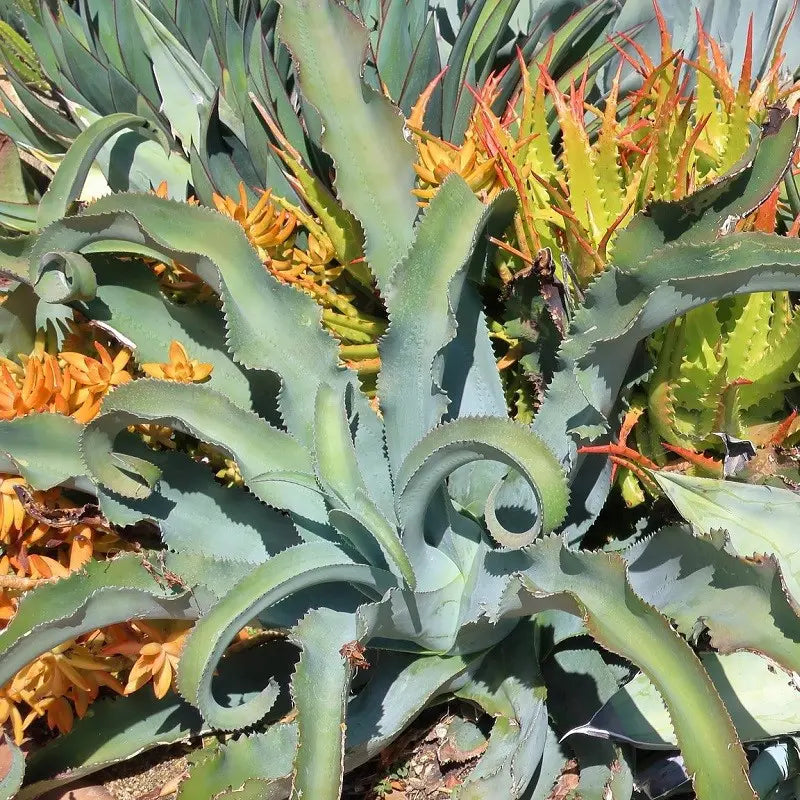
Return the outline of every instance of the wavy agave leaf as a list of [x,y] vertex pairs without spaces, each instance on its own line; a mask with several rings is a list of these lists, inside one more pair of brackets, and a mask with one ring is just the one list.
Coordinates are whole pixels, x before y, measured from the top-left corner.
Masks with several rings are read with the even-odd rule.
[[[116,437],[130,425],[138,423],[157,423],[188,433],[224,450],[236,461],[245,481],[257,497],[274,507],[294,511],[294,522],[313,538],[325,531],[327,515],[324,503],[317,493],[310,454],[287,433],[277,429],[251,412],[240,408],[225,396],[203,385],[141,379],[122,386],[105,398],[102,414],[83,429],[80,446],[89,472],[99,484],[125,497],[136,499],[147,499],[160,475],[152,461],[114,451]],[[304,486],[280,479],[286,473],[308,479]],[[268,480],[274,473],[279,480]]]
[[30,353],[33,349],[35,341],[36,317],[38,298],[33,292],[30,286],[23,284],[18,284],[15,288],[5,294],[4,302],[0,307],[0,352],[4,358],[12,358],[21,353]]
[[718,235],[729,234],[737,222],[757,209],[780,183],[788,167],[800,134],[800,123],[785,107],[773,106],[758,138],[754,137],[746,153],[727,173],[678,202],[656,201],[650,204],[646,213],[638,214],[618,237],[614,253],[614,264],[621,270],[635,272],[643,270],[642,255],[649,261],[651,252],[668,244],[706,242]]
[[380,752],[402,733],[418,714],[446,693],[463,685],[473,671],[480,667],[486,652],[463,656],[417,655],[388,650],[376,652],[375,663],[370,666],[367,684],[349,701],[347,715],[347,734],[345,762],[348,769],[358,766]]
[[531,782],[541,762],[548,733],[548,716],[545,701],[547,693],[539,668],[534,622],[524,621],[495,649],[478,670],[455,694],[477,704],[495,719],[486,752],[454,795],[461,800],[479,800],[488,796],[519,798]]
[[[730,714],[742,742],[758,741],[794,733],[799,730],[800,695],[791,675],[756,653],[741,652],[722,655],[703,653],[701,659]],[[675,748],[676,740],[667,711],[656,689],[643,673],[639,673],[609,700],[586,725],[577,728],[574,732],[626,741],[645,748]]]
[[301,93],[316,110],[323,124],[322,146],[333,158],[336,168],[336,186],[340,202],[358,218],[365,232],[365,249],[367,260],[381,288],[385,286],[393,268],[405,255],[412,240],[416,205],[411,193],[415,180],[412,165],[415,159],[414,147],[403,137],[403,119],[398,109],[361,80],[362,59],[368,43],[368,33],[364,25],[343,7],[328,0],[298,0],[282,4],[277,34],[293,55]]
[[39,204],[36,227],[43,228],[65,215],[71,203],[78,198],[94,161],[102,148],[110,138],[124,128],[138,127],[146,122],[143,118],[129,114],[114,114],[96,121],[78,136],[62,160],[57,171]]
[[[442,390],[444,367],[442,351],[456,335],[455,318],[449,291],[457,276],[468,271],[476,246],[486,227],[501,220],[507,224],[513,211],[511,198],[502,195],[487,210],[461,178],[455,174],[447,179],[432,200],[417,228],[414,241],[406,257],[396,266],[384,294],[391,325],[379,344],[382,366],[378,381],[378,390],[386,429],[387,447],[393,471],[397,473],[403,460],[416,442],[440,421],[447,409],[449,399]],[[456,369],[452,361],[455,354],[449,353],[448,368]]]
[[[800,669],[799,619],[796,605],[786,591],[784,576],[774,556],[759,555],[768,551],[759,547],[741,551],[742,559],[730,551],[728,538],[711,519],[700,530],[710,531],[709,535],[695,535],[683,528],[667,528],[625,551],[623,555],[628,565],[628,578],[635,592],[673,622],[679,632],[690,638],[696,636],[705,628],[716,651],[724,654],[746,649],[766,654],[791,672]],[[763,525],[763,507],[759,532],[772,527],[773,522]],[[694,518],[705,517],[705,511]]]
[[530,545],[541,532],[550,533],[563,521],[568,497],[568,491],[562,470],[551,453],[538,436],[507,419],[463,417],[435,428],[410,451],[397,476],[398,511],[403,527],[403,540],[416,563],[423,563],[434,549],[426,544],[424,534],[424,515],[430,501],[444,479],[456,468],[476,460],[489,459],[505,464],[523,477],[537,501],[539,516],[528,530],[518,533],[508,531],[497,517],[494,508],[494,491],[489,495],[485,512],[488,531],[497,542],[505,547],[518,548]]
[[8,750],[10,757],[6,773],[0,780],[0,796],[5,800],[15,800],[18,796],[18,791],[22,784],[25,772],[25,758],[20,748],[4,733],[5,745]]
[[176,340],[186,346],[193,359],[213,365],[213,371],[206,384],[225,394],[238,405],[266,416],[276,416],[270,396],[275,393],[266,373],[248,371],[239,366],[227,351],[222,313],[211,303],[198,303],[188,306],[172,302],[164,296],[151,272],[143,266],[133,269],[114,260],[95,257],[91,261],[98,280],[96,296],[84,304],[89,319],[105,323],[133,343],[138,362],[160,363],[167,361],[170,341]]
[[790,778],[795,777],[800,769],[800,755],[796,741],[784,740],[769,745],[762,750],[756,757],[750,769],[750,780],[760,798],[768,797],[775,800],[773,793],[779,786]]
[[25,776],[27,783],[17,796],[18,800],[31,800],[45,793],[133,756],[155,746],[173,744],[206,732],[199,713],[174,693],[169,693],[159,701],[150,691],[139,691],[127,697],[101,699],[92,704],[90,713],[81,720],[77,720],[69,733],[63,734],[26,758]]
[[[66,302],[89,281],[90,264],[75,257],[81,252],[137,252],[166,261],[174,259],[193,270],[213,286],[220,286],[228,331],[227,343],[238,363],[250,368],[271,370],[282,378],[281,411],[289,430],[309,445],[312,437],[313,404],[319,382],[325,380],[335,385],[353,378],[337,365],[336,344],[320,327],[320,308],[309,296],[279,282],[266,272],[242,230],[236,223],[211,210],[150,196],[121,194],[100,199],[81,214],[56,222],[39,235],[29,254],[30,280],[37,288],[45,276],[53,293],[52,302]],[[56,250],[71,256],[66,265],[45,256]],[[73,269],[69,276],[59,270]],[[270,325],[261,324],[261,320],[272,320]]]
[[[631,766],[632,756],[622,748],[610,742],[572,734],[572,729],[583,722],[590,709],[598,709],[615,694],[619,687],[618,677],[600,653],[579,640],[555,650],[542,664],[542,670],[548,690],[548,710],[558,732],[562,734],[559,740],[563,749],[578,761],[579,771],[576,792],[592,800],[605,800],[608,796],[613,800],[630,800],[633,784]],[[562,620],[557,625],[556,634],[563,635],[566,625],[563,621],[564,612],[558,612]]]
[[24,206],[28,204],[28,194],[25,186],[23,169],[18,149],[12,140],[6,138],[0,141],[0,180],[2,180],[2,189],[0,189],[0,199],[5,203]]
[[326,608],[312,611],[294,627],[290,639],[303,649],[292,679],[292,694],[297,712],[298,744],[294,759],[291,796],[320,798],[320,800],[339,800],[343,782],[346,727],[345,721],[351,681],[354,670],[345,648],[358,642],[366,632],[355,614],[338,612]]
[[[358,462],[358,457],[341,394],[323,383],[317,395],[315,419],[315,464],[319,481],[327,492],[328,501],[333,507],[329,515],[330,520],[374,566],[387,567],[413,588],[416,582],[413,567],[400,541],[395,516],[385,517],[371,497]],[[374,548],[364,544],[361,529],[369,534],[380,549],[382,556],[376,559],[367,557]]]
[[568,550],[558,538],[549,537],[527,551],[532,565],[519,575],[522,585],[536,597],[545,594],[570,596],[577,605],[576,611],[584,617],[590,634],[604,647],[636,664],[653,682],[664,702],[699,800],[714,800],[723,786],[727,796],[751,800],[755,797],[747,779],[747,762],[729,715],[702,665],[687,643],[672,629],[667,619],[638,596],[627,581],[625,564],[619,555],[601,552],[591,553]]
[[29,415],[11,420],[0,421],[0,452],[8,459],[7,464],[0,467],[22,475],[31,486],[40,489],[47,489],[85,475],[87,470],[80,456],[78,445],[81,427],[74,419],[57,414],[43,413]]
[[215,728],[232,730],[253,724],[265,716],[277,696],[278,687],[273,682],[255,699],[234,707],[223,707],[214,697],[211,690],[213,673],[227,646],[236,633],[262,610],[307,587],[331,582],[352,583],[364,587],[367,592],[382,593],[394,583],[389,575],[366,565],[356,563],[335,546],[324,542],[314,542],[287,549],[253,570],[196,623],[183,649],[178,676],[178,688],[182,695],[200,710],[204,718]]
[[131,499],[102,489],[98,489],[98,500],[102,513],[114,524],[124,526],[147,520],[157,525],[164,543],[169,549],[187,554],[195,553],[205,558],[244,562],[251,565],[264,562],[270,555],[300,542],[298,532],[290,518],[265,504],[242,488],[221,486],[207,465],[193,461],[183,454],[153,451],[140,442],[132,441],[127,453],[153,462],[161,474],[151,494],[145,499]]
[[177,40],[151,12],[143,2],[137,0],[133,4],[133,13],[152,66],[161,97],[161,108],[187,152],[199,137],[200,129],[200,114],[202,109],[212,104],[215,92],[215,88],[209,77]]
[[260,781],[258,797],[267,800],[282,800],[287,796],[291,775],[293,757],[297,744],[297,724],[293,722],[271,726],[266,732],[246,735],[217,746],[209,753],[202,751],[196,755],[188,777],[181,784],[177,796],[178,800],[207,800],[208,796],[225,797],[229,788],[237,798],[242,796],[241,791],[249,781]]
[[781,573],[796,609],[800,600],[800,550],[797,543],[796,529],[800,499],[797,494],[787,489],[657,472],[653,474],[659,485],[684,518],[703,533],[708,534],[720,529],[726,532],[735,551],[744,557],[774,555],[781,569]]
[[6,684],[17,671],[43,653],[61,643],[101,627],[139,618],[166,620],[171,619],[194,620],[207,608],[209,597],[201,588],[178,592],[159,583],[155,565],[152,571],[145,569],[139,555],[124,554],[109,561],[89,561],[85,568],[53,583],[44,584],[21,598],[17,612],[9,624],[0,634],[0,650],[4,654],[0,664],[0,684]]

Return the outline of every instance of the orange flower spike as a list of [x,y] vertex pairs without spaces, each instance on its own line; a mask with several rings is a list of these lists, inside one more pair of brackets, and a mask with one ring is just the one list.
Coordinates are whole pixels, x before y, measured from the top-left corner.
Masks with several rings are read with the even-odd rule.
[[585,446],[578,448],[578,453],[583,454],[603,454],[630,461],[639,465],[649,470],[656,471],[659,469],[658,465],[632,448],[617,444],[610,444],[606,445]]
[[26,517],[25,510],[16,494],[14,487],[26,484],[22,477],[5,477],[0,483],[0,513],[2,517],[0,521],[0,540],[9,543],[11,532],[21,533]]
[[661,49],[661,54],[662,60],[665,60],[671,52],[672,47],[671,38],[666,21],[659,5],[658,0],[653,0],[653,6],[659,30]]
[[275,250],[281,248],[295,231],[298,220],[292,213],[284,209],[278,210],[271,201],[271,190],[265,191],[251,210],[245,184],[240,182],[238,204],[234,199],[214,194],[212,198],[217,210],[240,224],[252,245],[258,249],[265,250],[269,255],[276,256]]
[[130,672],[124,694],[129,694],[139,689],[152,680],[154,692],[157,698],[163,698],[170,688],[176,671],[181,651],[186,637],[189,631],[189,626],[175,625],[163,631],[152,625],[138,620],[135,624],[149,639],[139,648],[139,655]]
[[8,689],[2,689],[0,692],[0,724],[4,725],[10,721],[15,743],[20,746],[24,740],[25,736],[24,732],[26,728],[35,717],[35,715],[30,715],[24,721],[15,700],[10,695]]
[[169,350],[169,361],[164,363],[145,363],[141,365],[142,371],[147,375],[154,378],[185,383],[201,382],[209,377],[213,369],[213,364],[204,363],[189,358],[187,351],[179,341],[172,340]]
[[798,411],[794,408],[786,419],[781,422],[770,439],[768,444],[775,446],[781,446],[789,435],[790,435],[791,429],[798,415]]
[[422,130],[426,110],[429,102],[434,92],[447,70],[446,66],[432,79],[416,101],[407,120],[407,126],[413,130]]

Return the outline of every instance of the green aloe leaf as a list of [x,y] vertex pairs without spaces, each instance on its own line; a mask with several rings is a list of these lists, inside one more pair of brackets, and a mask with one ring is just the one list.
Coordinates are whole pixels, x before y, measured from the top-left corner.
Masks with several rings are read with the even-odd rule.
[[[742,742],[757,741],[795,733],[799,730],[800,696],[792,676],[757,653],[740,652],[726,655],[707,653],[700,655],[703,663],[729,712]],[[573,732],[627,741],[644,748],[673,748],[677,743],[667,711],[659,694],[650,680],[640,672],[610,699],[586,725]]]
[[341,204],[354,214],[364,228],[366,258],[381,287],[385,286],[394,267],[405,255],[412,240],[412,229],[417,209],[411,191],[416,180],[412,166],[416,156],[414,147],[404,139],[402,114],[390,101],[363,83],[361,77],[362,59],[368,45],[368,32],[362,23],[342,6],[330,0],[295,0],[282,4],[278,25],[278,35],[293,55],[301,93],[316,110],[323,124],[321,145],[332,157],[336,166],[336,187]]

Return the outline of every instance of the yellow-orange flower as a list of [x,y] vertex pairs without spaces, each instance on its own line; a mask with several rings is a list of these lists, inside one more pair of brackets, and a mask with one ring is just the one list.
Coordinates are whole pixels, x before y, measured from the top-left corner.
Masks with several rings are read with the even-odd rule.
[[[87,647],[72,640],[64,643],[44,654],[18,672],[4,691],[6,699],[16,704],[25,703],[32,709],[29,716],[38,717],[46,716],[48,726],[65,733],[71,729],[75,715],[82,718],[91,702],[97,698],[101,686],[106,686],[121,695],[125,689],[113,673],[121,668],[116,660],[105,657],[99,657]],[[22,716],[17,709],[17,714],[10,712],[12,723],[16,725],[15,716]],[[0,720],[3,712],[2,702],[0,698]],[[19,731],[14,727],[15,738]]]
[[132,374],[125,369],[132,355],[127,349],[121,349],[113,358],[102,344],[94,342],[100,360],[75,352],[62,352],[59,357],[68,367],[69,373],[76,386],[69,399],[71,414],[78,422],[86,423],[98,415],[103,396],[113,387],[124,384],[132,380]]
[[169,361],[164,363],[145,363],[141,365],[142,371],[148,376],[160,379],[185,383],[200,382],[208,378],[213,369],[213,364],[204,363],[189,358],[187,351],[181,343],[173,340],[169,349]]
[[244,183],[239,183],[239,200],[214,194],[213,201],[218,211],[233,219],[241,225],[251,243],[259,250],[271,258],[282,258],[285,246],[296,229],[297,219],[294,214],[283,208],[277,208],[271,201],[271,190],[265,191],[251,209]]
[[475,194],[489,197],[499,191],[500,185],[495,159],[486,153],[477,136],[469,131],[463,145],[459,147],[426,134],[424,138],[420,136],[417,143],[419,158],[413,167],[421,182],[420,187],[412,191],[425,205],[430,200],[449,174],[456,173],[462,177]]
[[68,398],[72,389],[71,379],[63,374],[56,358],[45,352],[21,357],[21,365],[7,359],[0,360],[0,419],[12,419],[33,412],[53,411],[60,413],[68,413]]
[[15,743],[19,745],[23,743],[26,728],[36,719],[37,714],[31,710],[24,719],[17,704],[18,698],[13,697],[8,689],[0,689],[0,725],[5,725],[10,723]]
[[105,648],[102,652],[106,654],[118,654],[137,658],[129,674],[124,691],[127,695],[138,690],[152,680],[155,697],[162,698],[172,686],[182,648],[190,627],[189,623],[174,622],[158,625],[139,620],[129,626],[129,633],[127,637]]

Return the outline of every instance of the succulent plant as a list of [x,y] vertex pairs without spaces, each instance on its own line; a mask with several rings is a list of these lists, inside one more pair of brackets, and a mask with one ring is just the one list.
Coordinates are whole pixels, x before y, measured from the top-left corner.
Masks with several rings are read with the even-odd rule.
[[[689,642],[700,620],[719,650],[748,650],[771,669],[797,671],[795,565],[782,537],[761,546],[751,515],[760,498],[741,495],[739,521],[727,519],[722,495],[737,485],[713,481],[702,496],[717,516],[699,515],[690,501],[706,485],[684,476],[652,474],[698,531],[667,529],[624,553],[575,547],[603,505],[609,486],[607,465],[577,451],[579,443],[608,441],[633,383],[648,371],[636,357],[646,336],[693,308],[724,297],[800,288],[800,245],[792,239],[735,230],[733,223],[763,203],[782,179],[796,146],[797,119],[778,107],[771,112],[759,142],[728,176],[681,201],[654,203],[618,236],[612,265],[588,288],[559,352],[557,368],[532,427],[509,420],[478,289],[493,256],[492,241],[509,226],[517,204],[509,191],[484,205],[458,174],[447,177],[419,217],[413,195],[415,150],[403,136],[403,119],[387,97],[363,89],[360,58],[369,33],[344,7],[317,0],[285,4],[277,30],[295,62],[299,90],[323,122],[322,146],[335,167],[337,199],[363,228],[366,260],[388,314],[373,403],[321,324],[323,312],[311,297],[278,279],[230,214],[149,194],[113,194],[69,214],[89,165],[119,116],[98,123],[74,143],[38,208],[34,231],[2,240],[2,270],[20,285],[6,303],[5,354],[44,322],[82,316],[128,347],[146,377],[118,380],[93,419],[76,419],[45,407],[0,423],[0,448],[33,492],[60,486],[95,497],[102,518],[118,527],[146,520],[158,526],[163,547],[88,562],[81,571],[24,592],[0,639],[0,684],[61,643],[130,622],[149,638],[130,680],[153,675],[158,697],[140,693],[92,704],[91,715],[29,759],[25,797],[153,745],[208,731],[242,732],[198,756],[180,797],[247,796],[338,798],[344,773],[388,745],[427,705],[455,694],[495,716],[488,748],[457,793],[461,797],[547,797],[566,757],[556,740],[560,685],[546,681],[549,669],[589,674],[610,701],[619,686],[598,650],[569,647],[573,637],[588,633],[606,650],[638,667],[660,696],[699,800],[755,797],[740,737],[714,683]],[[635,768],[629,749],[582,740],[579,792],[586,797],[631,797]],[[244,486],[221,487],[208,463],[167,447],[151,450],[141,441],[141,425],[152,434],[162,426],[233,461]],[[160,291],[151,264],[180,264],[218,294],[219,303],[179,304]],[[23,755],[15,753],[2,789],[13,797],[23,779]],[[254,620],[265,633],[241,650],[227,645]],[[759,501],[792,506],[794,494],[769,487],[744,487],[770,493]],[[739,625],[729,621],[733,599],[749,613]],[[175,665],[179,695],[161,691]],[[690,575],[677,566],[676,550],[696,565]],[[147,633],[152,620],[171,625],[170,633]],[[620,734],[599,717],[593,730]],[[730,544],[707,526],[729,530]]]
[[[681,773],[700,800],[752,798],[786,791],[798,768],[787,739],[799,727],[772,710],[796,703],[798,566],[793,542],[797,495],[785,488],[694,477],[646,465],[638,473],[673,501],[674,524],[631,544],[600,548],[586,535],[604,507],[612,465],[585,450],[625,448],[609,443],[652,367],[646,337],[672,335],[718,302],[714,317],[731,337],[733,326],[717,315],[768,317],[793,331],[787,293],[800,290],[800,244],[738,223],[773,203],[797,145],[798,119],[780,105],[767,110],[760,138],[735,162],[715,165],[715,181],[693,193],[665,191],[616,234],[609,265],[560,302],[570,306],[557,356],[539,344],[530,355],[550,360],[533,425],[509,419],[481,293],[506,255],[518,197],[500,182],[487,183],[495,153],[477,151],[480,121],[499,111],[528,67],[555,99],[586,66],[571,44],[594,36],[610,17],[611,3],[591,3],[544,46],[531,20],[509,22],[524,58],[509,54],[506,28],[514,4],[474,5],[451,43],[437,42],[428,4],[113,2],[114,18],[99,3],[65,4],[39,21],[24,16],[46,74],[70,101],[71,122],[13,78],[24,104],[46,134],[17,110],[2,125],[21,147],[59,166],[46,192],[26,186],[14,157],[2,166],[18,190],[0,209],[15,234],[0,239],[0,271],[14,283],[0,309],[0,716],[19,741],[37,714],[62,734],[25,757],[11,742],[12,764],[0,787],[6,797],[29,798],[150,747],[213,732],[218,738],[196,753],[181,797],[339,797],[345,773],[385,749],[429,706],[458,697],[495,718],[484,752],[454,796],[546,799],[571,755],[578,757],[576,797],[628,800],[634,791],[658,796],[635,748],[680,748]],[[114,190],[137,188],[75,206],[97,157]],[[541,108],[540,129],[555,121],[588,147],[566,108]],[[522,330],[533,301],[522,281],[511,282]],[[129,63],[137,49],[119,47],[119,36],[142,42],[143,60]],[[498,60],[511,64],[503,79],[488,78]],[[433,81],[444,56],[451,65],[442,85]],[[781,375],[793,368],[790,336]],[[615,51],[601,43],[592,65]]]

